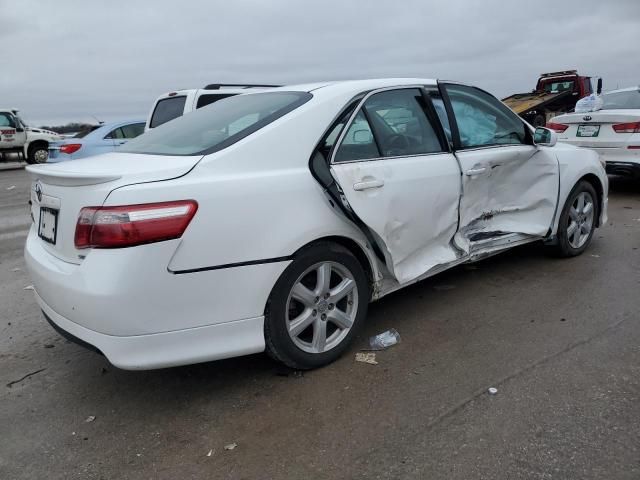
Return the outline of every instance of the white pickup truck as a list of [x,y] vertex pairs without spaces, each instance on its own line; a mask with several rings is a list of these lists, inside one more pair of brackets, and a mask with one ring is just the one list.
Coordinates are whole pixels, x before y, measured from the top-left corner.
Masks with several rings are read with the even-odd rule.
[[30,164],[43,163],[47,162],[48,154],[49,142],[58,141],[64,138],[60,135],[51,131],[28,127],[18,115],[18,110],[12,109],[0,108],[0,160],[8,160],[15,155],[22,157]]

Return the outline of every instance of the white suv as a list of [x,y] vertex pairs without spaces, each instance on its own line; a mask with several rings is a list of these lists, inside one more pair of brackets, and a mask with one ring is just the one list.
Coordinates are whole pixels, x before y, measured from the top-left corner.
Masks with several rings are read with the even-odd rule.
[[219,100],[250,91],[261,91],[269,88],[278,87],[278,85],[236,84],[210,84],[201,89],[192,89],[173,91],[162,95],[156,99],[150,113],[145,126],[145,131],[152,129],[178,117],[215,102]]

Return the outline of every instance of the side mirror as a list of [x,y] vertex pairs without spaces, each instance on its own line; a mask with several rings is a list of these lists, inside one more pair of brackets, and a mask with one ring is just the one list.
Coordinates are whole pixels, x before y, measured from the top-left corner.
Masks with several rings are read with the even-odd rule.
[[16,132],[20,132],[18,133],[24,132],[24,128],[20,127],[16,127]]
[[599,96],[601,94],[602,90],[603,82],[601,76],[597,81],[597,88],[596,92]]
[[557,133],[554,131],[544,127],[536,127],[534,134],[534,143],[537,145],[552,147],[557,143]]

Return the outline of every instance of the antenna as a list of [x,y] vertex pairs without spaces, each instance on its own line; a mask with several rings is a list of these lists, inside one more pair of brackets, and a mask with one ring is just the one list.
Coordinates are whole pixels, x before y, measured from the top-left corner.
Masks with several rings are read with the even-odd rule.
[[105,122],[98,119],[95,115],[91,114],[88,115],[95,119],[98,123],[99,125],[103,125]]

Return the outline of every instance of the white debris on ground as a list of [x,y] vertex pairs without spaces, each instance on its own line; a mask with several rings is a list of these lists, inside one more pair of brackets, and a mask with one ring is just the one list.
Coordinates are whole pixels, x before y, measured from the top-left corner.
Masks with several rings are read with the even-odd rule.
[[85,423],[88,423],[93,422],[96,418],[96,416],[91,415],[89,416],[85,419]]
[[374,365],[377,365],[378,363],[376,360],[376,354],[371,352],[357,352],[355,356],[355,361],[357,362],[366,363]]
[[8,187],[5,189],[8,191],[15,189],[17,187],[14,185],[12,185]]
[[34,289],[33,285],[29,285],[27,286],[26,286],[22,289],[25,290],[34,290]]
[[489,387],[491,388],[488,388],[488,393],[491,395],[493,395],[497,394],[498,391],[497,388],[493,387]]
[[224,449],[227,450],[233,450],[237,447],[237,443],[232,443],[224,446]]

